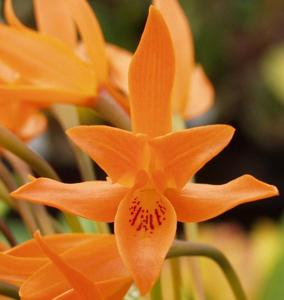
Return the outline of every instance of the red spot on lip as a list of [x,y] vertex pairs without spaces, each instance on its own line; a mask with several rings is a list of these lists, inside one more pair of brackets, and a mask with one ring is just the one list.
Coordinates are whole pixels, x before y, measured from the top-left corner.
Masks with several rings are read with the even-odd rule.
[[134,225],[138,217],[138,215],[139,215],[142,208],[140,206],[134,217],[132,220],[131,226],[132,225]]

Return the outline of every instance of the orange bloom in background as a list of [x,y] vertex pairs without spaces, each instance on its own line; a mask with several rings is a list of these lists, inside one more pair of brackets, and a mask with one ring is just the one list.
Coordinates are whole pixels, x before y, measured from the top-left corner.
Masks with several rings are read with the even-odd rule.
[[[123,102],[124,98],[116,91],[114,85],[110,83],[109,76],[110,63],[107,57],[105,41],[97,20],[87,1],[83,0],[57,0],[56,5],[51,1],[34,1],[36,18],[40,33],[24,26],[16,17],[12,8],[11,0],[5,0],[5,16],[9,25],[0,24],[0,55],[1,61],[17,74],[16,79],[8,84],[0,84],[0,98],[6,101],[19,101],[32,103],[41,108],[54,103],[69,103],[77,105],[92,105],[101,92],[106,90],[115,97],[117,101]],[[88,55],[83,58],[78,52],[79,43],[77,33],[80,34],[82,44]],[[120,104],[127,106],[126,102]],[[0,67],[0,78],[2,72]]]
[[0,253],[0,278],[1,280],[20,287],[19,295],[24,299],[35,300],[66,299],[80,299],[85,300],[102,299],[117,300],[122,299],[132,283],[132,280],[128,271],[123,264],[119,255],[113,235],[75,234],[61,234],[42,237],[37,233],[34,240],[28,241],[3,253]]
[[11,193],[15,198],[49,205],[96,221],[113,222],[119,251],[125,264],[131,272],[138,287],[143,294],[150,290],[159,275],[163,262],[175,236],[177,221],[188,222],[200,222],[214,217],[239,204],[277,195],[277,188],[262,182],[247,174],[222,185],[197,184],[189,182],[193,175],[227,145],[233,136],[234,130],[231,126],[223,125],[204,126],[171,133],[171,94],[175,76],[175,54],[169,31],[163,17],[156,7],[151,6],[144,32],[130,67],[129,78],[130,101],[133,133],[106,126],[81,126],[70,129],[66,132],[76,144],[93,158],[109,177],[108,181],[97,181],[74,184],[66,184],[45,178],[39,178]]

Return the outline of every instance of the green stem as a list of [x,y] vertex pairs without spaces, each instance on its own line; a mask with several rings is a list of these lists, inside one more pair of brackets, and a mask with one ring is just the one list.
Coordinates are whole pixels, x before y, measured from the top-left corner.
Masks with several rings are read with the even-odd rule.
[[21,140],[6,128],[0,124],[0,146],[1,146],[13,153],[24,161],[33,168],[36,173],[42,176],[59,180],[58,176],[51,166],[43,159],[37,154],[26,146]]
[[130,130],[131,128],[131,124],[129,116],[125,110],[115,101],[111,95],[104,90],[103,90],[97,98],[94,108],[99,114],[102,118],[119,128],[126,130]]
[[213,260],[217,263],[222,270],[228,281],[235,296],[236,300],[247,300],[246,296],[240,281],[234,269],[231,264],[223,253],[218,249],[210,245],[199,243],[195,243],[187,241],[188,242],[182,241],[175,241],[173,245],[168,253],[167,257],[169,258],[183,256],[204,256]]
[[180,262],[179,258],[175,258],[177,259],[171,259],[169,263],[170,263],[171,274],[173,286],[174,298],[173,300],[181,300],[182,295],[181,292],[182,284],[181,273]]
[[18,292],[18,288],[15,286],[2,282],[0,282],[0,295],[1,295],[13,298],[14,299],[20,299]]
[[156,282],[154,286],[151,291],[150,296],[151,296],[151,300],[163,300],[163,297],[161,283],[161,279],[159,278]]
[[17,245],[17,244],[16,240],[14,236],[6,224],[1,218],[0,221],[0,230],[12,247]]

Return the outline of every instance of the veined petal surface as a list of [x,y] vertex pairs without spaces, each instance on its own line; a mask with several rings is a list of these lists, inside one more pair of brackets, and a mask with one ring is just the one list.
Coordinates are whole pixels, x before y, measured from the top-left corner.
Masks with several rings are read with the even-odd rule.
[[77,44],[77,34],[75,24],[71,17],[71,16],[66,7],[66,0],[56,0],[56,4],[53,0],[34,0],[35,15],[38,27],[41,32],[55,37],[72,47],[75,48]]
[[157,168],[162,170],[167,174],[169,182],[169,186],[180,189],[191,179],[193,175],[222,150],[230,141],[235,131],[233,127],[226,125],[208,125],[171,133],[161,137],[157,137],[149,142],[156,156]]
[[223,185],[215,185],[188,183],[180,192],[173,190],[167,190],[166,195],[174,207],[177,214],[178,221],[185,222],[200,222],[215,217],[232,208],[243,203],[250,202],[278,195],[278,191],[276,187],[265,183],[256,179],[252,176],[248,175],[244,175]]
[[175,67],[175,61],[172,41],[167,26],[160,13],[153,5],[149,10],[149,14],[146,25],[137,49],[130,64],[129,77],[129,86],[132,126],[134,133],[142,133],[147,135],[153,137],[165,134],[171,131],[171,93],[174,79]]
[[128,185],[133,184],[138,171],[144,168],[145,162],[145,152],[146,138],[142,135],[136,135],[127,131],[107,126],[79,126],[67,130],[68,136],[85,152],[92,157],[92,158],[110,177],[113,181]]
[[131,272],[136,283],[142,294],[147,293],[153,286],[159,275],[167,252],[175,236],[177,220],[175,212],[172,206],[168,200],[154,190],[139,190],[129,194],[120,204],[118,210],[115,220],[115,232],[120,253],[125,264]]
[[128,190],[120,185],[116,184],[112,184],[105,181],[93,181],[71,184],[66,184],[47,178],[39,178],[21,187],[11,194],[14,198],[55,207],[61,210],[66,211],[93,220],[105,222],[113,222],[120,201],[124,197]]
[[194,65],[194,51],[192,35],[187,18],[177,0],[153,0],[154,5],[158,7],[167,24],[173,40],[174,50],[175,52],[176,68],[174,85],[172,94],[173,110],[183,115],[184,110],[188,99],[188,93],[191,79],[191,75]]

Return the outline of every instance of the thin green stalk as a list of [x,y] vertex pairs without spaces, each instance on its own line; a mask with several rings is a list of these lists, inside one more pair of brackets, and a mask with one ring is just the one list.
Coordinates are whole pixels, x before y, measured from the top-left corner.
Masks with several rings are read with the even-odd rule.
[[182,287],[182,282],[181,273],[180,262],[179,258],[175,258],[177,259],[171,259],[169,263],[170,263],[171,275],[173,286],[174,297],[173,300],[181,300],[182,294],[181,295]]
[[[8,150],[13,153],[24,161],[39,175],[43,177],[51,178],[56,180],[60,180],[58,176],[51,166],[43,159],[37,154],[30,149],[18,138],[6,128],[0,125],[0,145]],[[83,230],[79,222],[76,217],[72,215],[64,213],[66,217],[67,222],[72,231],[78,231],[78,227],[81,227],[81,231]],[[21,201],[17,201],[19,209],[27,204]],[[29,229],[33,228],[32,223],[29,223]],[[74,224],[77,224],[77,226],[73,228]],[[35,230],[37,229],[35,226]],[[22,216],[25,217],[25,215]]]
[[187,241],[175,241],[173,245],[168,253],[167,258],[177,257],[184,256],[203,256],[211,259],[215,261],[219,266],[222,270],[229,283],[232,290],[235,296],[236,300],[248,300],[245,293],[240,281],[233,267],[224,254],[218,249],[210,245],[200,243],[196,243]]
[[29,148],[16,136],[6,128],[0,124],[0,146],[8,150],[13,153],[24,161],[38,174],[42,176],[59,180],[58,176],[51,166],[42,158],[36,153]]
[[18,287],[2,282],[0,282],[0,295],[7,296],[7,297],[11,297],[13,299],[20,299],[18,292]]
[[17,245],[16,239],[15,238],[13,234],[5,223],[1,218],[0,221],[0,230],[12,247]]
[[94,109],[98,112],[101,117],[115,126],[122,129],[126,130],[130,130],[131,128],[131,124],[129,116],[125,110],[119,105],[107,91],[103,90],[100,94],[96,101],[94,105]]
[[159,278],[156,282],[153,288],[152,289],[150,294],[151,300],[163,300],[163,297],[161,283],[161,279]]
[[[53,105],[52,110],[55,116],[61,125],[64,130],[80,125],[77,109],[75,106],[71,105],[55,104],[57,105]],[[81,176],[81,180],[87,181],[94,180],[96,178],[92,162],[90,158],[78,148],[75,144],[70,141],[70,145],[72,149],[76,159]]]
[[1,201],[2,199],[5,203],[6,204],[10,207],[14,207],[13,201],[10,195],[8,190],[5,185],[3,181],[0,178],[0,195]]

